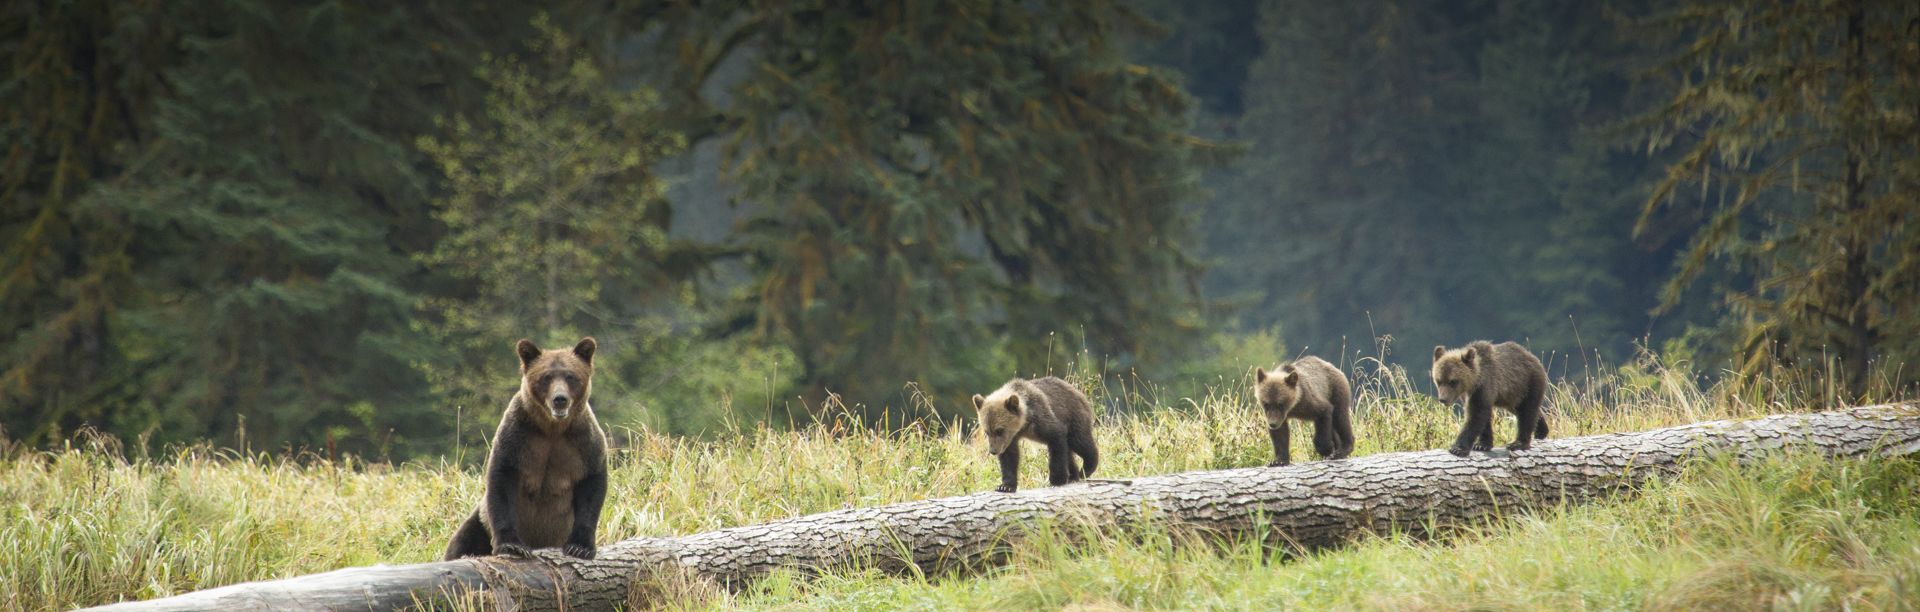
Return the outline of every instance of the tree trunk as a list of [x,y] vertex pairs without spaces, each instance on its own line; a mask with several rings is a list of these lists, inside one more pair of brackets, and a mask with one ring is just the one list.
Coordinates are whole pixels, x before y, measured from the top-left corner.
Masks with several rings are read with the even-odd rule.
[[544,550],[533,560],[486,559],[349,569],[298,578],[236,585],[157,600],[116,605],[120,609],[167,610],[224,608],[385,609],[475,592],[502,607],[536,610],[561,608],[598,609],[647,602],[634,582],[667,571],[736,590],[780,567],[809,572],[830,567],[877,567],[890,572],[962,570],[997,563],[1006,542],[1038,524],[1033,519],[1089,519],[1123,527],[1147,520],[1228,535],[1246,535],[1263,523],[1279,545],[1309,549],[1337,546],[1358,535],[1396,530],[1419,534],[1553,504],[1582,502],[1624,491],[1707,453],[1729,453],[1743,461],[1792,445],[1836,457],[1895,456],[1920,452],[1920,405],[1884,405],[1838,411],[1712,422],[1648,431],[1540,441],[1529,451],[1457,458],[1440,451],[1392,453],[1271,468],[1260,467],[1184,473],[1025,490],[1015,494],[984,493],[833,512],[685,536],[636,538],[602,547],[598,560],[582,561]]
[[1864,23],[1865,9],[1861,0],[1855,0],[1849,4],[1844,42],[1846,55],[1842,110],[1845,177],[1842,186],[1842,217],[1844,260],[1839,296],[1846,309],[1846,328],[1844,340],[1839,343],[1845,352],[1841,355],[1851,402],[1865,395],[1870,375],[1870,364],[1876,342],[1870,320],[1874,297],[1868,259],[1870,222],[1864,218],[1866,181],[1864,151],[1868,137],[1861,124],[1874,112],[1870,97],[1871,86],[1866,72]]

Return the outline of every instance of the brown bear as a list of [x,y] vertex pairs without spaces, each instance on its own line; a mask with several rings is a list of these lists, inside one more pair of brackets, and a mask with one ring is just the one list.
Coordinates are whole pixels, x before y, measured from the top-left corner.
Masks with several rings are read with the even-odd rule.
[[[988,445],[988,453],[1000,458],[1002,483],[995,491],[1011,493],[1017,490],[1020,457],[1019,440],[1023,438],[1047,445],[1049,456],[1049,484],[1057,486],[1084,479],[1096,469],[1099,460],[1093,434],[1093,410],[1090,402],[1081,391],[1062,379],[1052,376],[1033,380],[1013,379],[987,396],[973,395],[972,400]],[[1082,465],[1076,465],[1074,454],[1079,455]]]
[[1352,392],[1346,376],[1332,364],[1315,356],[1304,356],[1271,372],[1264,369],[1257,369],[1254,389],[1256,397],[1264,411],[1275,458],[1268,466],[1284,466],[1290,463],[1290,420],[1314,422],[1313,442],[1316,453],[1324,459],[1344,459],[1352,453],[1354,442],[1351,421]]
[[605,437],[589,404],[596,340],[587,336],[572,348],[543,351],[528,340],[520,340],[516,347],[521,364],[522,384],[508,405],[496,433],[487,463],[484,499],[455,534],[444,555],[445,560],[494,554],[527,556],[530,549],[563,547],[563,553],[586,560],[595,557],[597,524],[608,486]]
[[1434,348],[1431,374],[1440,400],[1445,403],[1465,400],[1467,404],[1467,420],[1449,452],[1463,458],[1473,450],[1492,450],[1492,410],[1497,407],[1513,413],[1517,418],[1516,439],[1507,447],[1511,452],[1530,449],[1530,440],[1547,438],[1548,430],[1542,407],[1547,381],[1545,367],[1528,349],[1512,341],[1494,345],[1487,341],[1476,341],[1463,348],[1451,351],[1440,345]]

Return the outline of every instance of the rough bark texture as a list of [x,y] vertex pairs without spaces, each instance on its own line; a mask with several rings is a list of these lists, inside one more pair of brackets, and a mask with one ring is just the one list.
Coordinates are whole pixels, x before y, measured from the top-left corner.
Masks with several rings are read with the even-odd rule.
[[604,609],[626,603],[634,580],[668,570],[736,589],[780,567],[811,571],[834,566],[872,566],[894,571],[944,571],[994,563],[1005,542],[1041,519],[1090,519],[1124,525],[1152,519],[1227,534],[1245,534],[1264,523],[1281,543],[1304,548],[1334,547],[1360,533],[1396,530],[1421,533],[1545,505],[1589,500],[1630,488],[1653,476],[1673,472],[1689,458],[1727,452],[1743,461],[1787,446],[1810,448],[1831,456],[1906,455],[1920,451],[1920,406],[1885,405],[1830,412],[1711,422],[1651,431],[1538,441],[1530,451],[1456,458],[1441,450],[1384,454],[1279,467],[1196,472],[1026,490],[1013,494],[985,493],[831,512],[686,536],[637,538],[605,546],[595,561],[580,561],[543,550],[535,560],[488,559],[349,569],[299,578],[236,585],[113,608],[167,610],[234,608],[386,609],[478,590],[500,607],[536,610],[561,608]]

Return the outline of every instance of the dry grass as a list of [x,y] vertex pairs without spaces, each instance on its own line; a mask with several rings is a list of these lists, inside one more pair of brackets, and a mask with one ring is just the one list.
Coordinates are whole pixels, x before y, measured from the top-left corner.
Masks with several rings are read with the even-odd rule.
[[[865,575],[772,579],[748,595],[720,595],[690,584],[663,587],[715,605],[926,607],[1062,606],[1240,607],[1337,602],[1367,607],[1670,606],[1772,602],[1781,585],[1828,585],[1812,602],[1871,602],[1919,583],[1907,565],[1887,565],[1879,548],[1911,541],[1911,532],[1869,522],[1828,538],[1852,538],[1866,543],[1861,568],[1838,577],[1816,561],[1780,555],[1805,533],[1787,528],[1756,533],[1737,548],[1767,553],[1752,564],[1689,540],[1666,516],[1731,530],[1775,498],[1736,497],[1737,504],[1680,484],[1619,509],[1580,510],[1516,522],[1454,547],[1387,540],[1274,568],[1257,549],[1213,551],[1181,545],[1096,544],[1091,551],[1036,543],[1013,568],[981,579],[933,583]],[[51,452],[9,452],[0,462],[0,609],[53,609],[173,594],[241,581],[290,576],[359,565],[436,559],[453,525],[469,511],[482,490],[477,471],[448,462],[387,465],[280,458],[190,447],[154,458],[128,458],[109,441],[83,439]],[[792,432],[749,428],[701,440],[622,431],[601,533],[603,543],[632,536],[690,533],[829,510],[983,491],[997,485],[997,464],[958,429],[923,423],[882,432],[843,416]],[[1270,458],[1260,416],[1245,398],[1248,379],[1225,381],[1191,399],[1159,400],[1151,387],[1130,386],[1111,393],[1083,371],[1073,377],[1113,410],[1097,430],[1103,456],[1100,476],[1120,477],[1265,464]],[[1548,401],[1555,437],[1634,430],[1775,412],[1800,400],[1783,391],[1741,394],[1700,386],[1685,368],[1650,360],[1555,388]],[[1459,421],[1424,393],[1425,376],[1361,365],[1355,423],[1359,454],[1440,448],[1450,441]],[[1913,470],[1848,464],[1846,477],[1887,479]],[[1832,475],[1804,459],[1788,466],[1812,482]],[[1818,506],[1846,518],[1883,510]],[[1299,431],[1294,460],[1308,461],[1307,431]],[[1026,486],[1040,485],[1039,462],[1027,462]],[[1712,554],[1708,570],[1681,562]],[[1584,580],[1607,581],[1608,588],[1587,592]],[[1510,418],[1495,431],[1500,440],[1512,435]],[[1675,573],[1660,582],[1631,578]],[[1749,487],[1772,486],[1763,473]]]

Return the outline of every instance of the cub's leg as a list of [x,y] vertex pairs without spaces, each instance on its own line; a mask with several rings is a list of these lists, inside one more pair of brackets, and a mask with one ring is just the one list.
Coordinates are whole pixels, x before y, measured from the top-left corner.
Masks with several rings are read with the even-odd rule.
[[1507,448],[1511,451],[1529,450],[1531,440],[1535,431],[1543,425],[1543,420],[1541,414],[1541,406],[1543,399],[1543,391],[1531,391],[1515,409],[1517,420],[1517,430],[1515,439]]
[[1073,480],[1073,456],[1069,448],[1065,435],[1061,435],[1047,442],[1047,449],[1049,457],[1049,485],[1056,486],[1067,484]]
[[1485,452],[1492,450],[1493,436],[1492,420],[1490,417],[1478,435],[1477,440],[1473,447],[1473,450]]
[[1331,423],[1333,430],[1334,452],[1327,458],[1334,459],[1344,459],[1351,455],[1355,444],[1355,438],[1352,430],[1350,410],[1343,407],[1334,410],[1331,415]]
[[1448,452],[1459,457],[1467,457],[1477,440],[1484,436],[1490,438],[1490,426],[1493,406],[1478,396],[1469,398],[1467,412],[1467,419],[1455,442]]
[[1099,463],[1098,452],[1091,429],[1074,431],[1068,440],[1071,450],[1081,458],[1081,466],[1076,472],[1076,480],[1081,480],[1093,474]]
[[1314,420],[1313,444],[1317,456],[1323,459],[1330,457],[1333,453],[1337,445],[1334,437],[1333,417],[1331,411]]
[[1010,444],[1000,456],[1000,464],[1002,476],[1002,484],[994,490],[1004,493],[1011,493],[1016,491],[1018,486],[1018,473],[1020,461],[1019,443],[1016,441]]
[[1270,463],[1268,467],[1284,466],[1290,464],[1290,427],[1286,420],[1282,419],[1278,425],[1270,425],[1268,430],[1276,458]]

